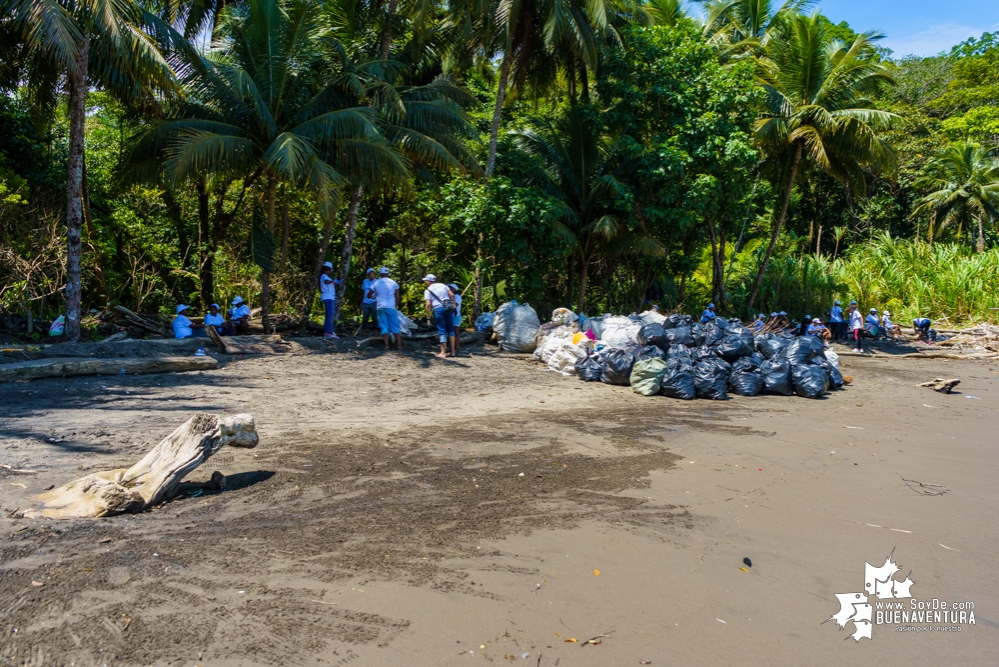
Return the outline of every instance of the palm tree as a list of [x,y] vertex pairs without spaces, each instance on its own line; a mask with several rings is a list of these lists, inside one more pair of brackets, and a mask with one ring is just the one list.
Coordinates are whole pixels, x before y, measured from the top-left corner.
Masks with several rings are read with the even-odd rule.
[[20,57],[30,101],[41,117],[54,113],[63,76],[68,90],[69,142],[67,177],[67,204],[66,317],[65,338],[77,341],[82,313],[81,292],[82,226],[84,211],[84,129],[86,114],[86,93],[90,86],[103,88],[131,106],[155,110],[159,107],[158,95],[178,91],[174,73],[161,50],[188,48],[183,38],[136,0],[0,0],[0,15],[21,41]]
[[[330,229],[338,207],[342,188],[348,182],[375,188],[400,186],[409,179],[408,162],[378,129],[377,113],[364,100],[365,88],[358,87],[355,75],[334,67],[346,54],[317,22],[313,6],[301,0],[249,0],[245,11],[220,28],[226,33],[203,63],[205,67],[187,82],[191,93],[205,112],[164,122],[154,128],[158,145],[165,145],[164,177],[167,183],[177,184],[211,175],[262,181],[267,234],[274,235],[278,185],[311,190]],[[261,302],[264,325],[269,331],[270,285],[270,257],[259,257],[263,269]],[[370,66],[376,72],[381,64]]]
[[703,32],[710,40],[721,48],[723,58],[762,54],[770,38],[779,31],[782,22],[798,14],[810,4],[813,0],[788,0],[778,7],[772,0],[698,0],[704,9]]
[[956,222],[958,226],[958,238],[962,236],[964,222],[972,219],[977,222],[978,233],[976,248],[979,253],[984,251],[983,219],[987,215],[993,219],[998,215],[999,195],[999,147],[986,148],[968,140],[953,143],[940,150],[929,162],[923,176],[915,182],[916,188],[933,190],[918,201],[913,216],[930,211],[932,218],[927,237],[932,244],[934,232],[934,223],[938,223],[937,233]]
[[834,262],[838,255],[839,248],[842,241],[845,236],[847,230],[847,226],[837,226],[833,228],[833,233],[835,241],[834,253],[832,258]]
[[553,122],[534,118],[531,128],[513,133],[517,146],[540,162],[543,175],[540,185],[557,205],[555,213],[549,221],[555,230],[570,246],[580,268],[578,311],[583,312],[586,305],[586,293],[590,269],[598,259],[628,254],[658,256],[664,253],[658,241],[644,235],[634,234],[611,207],[609,200],[619,193],[620,185],[612,168],[613,148],[593,111],[586,107],[577,106],[571,108]]
[[782,184],[770,241],[759,269],[747,306],[752,309],[785,219],[797,175],[806,162],[848,185],[855,196],[865,194],[865,167],[887,171],[895,169],[895,152],[879,137],[878,132],[895,126],[902,120],[894,114],[870,108],[867,96],[879,87],[893,82],[880,62],[872,58],[873,44],[880,36],[873,33],[861,34],[849,47],[831,39],[824,33],[819,13],[810,16],[790,15],[782,23],[778,33],[767,40],[764,56],[758,59],[757,78],[765,93],[764,108],[754,127],[755,137],[764,157],[763,166]]

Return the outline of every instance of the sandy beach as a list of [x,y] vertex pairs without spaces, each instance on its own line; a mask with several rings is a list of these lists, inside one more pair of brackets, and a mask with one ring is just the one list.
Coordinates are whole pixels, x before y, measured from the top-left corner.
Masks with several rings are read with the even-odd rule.
[[[304,354],[230,360],[217,371],[160,375],[51,379],[0,385],[0,465],[0,565],[0,665],[469,665],[487,662],[536,666],[697,665],[991,664],[999,653],[998,488],[999,367],[982,362],[843,357],[843,370],[855,383],[820,400],[767,396],[683,402],[557,375],[521,356],[475,346],[469,355],[444,362],[422,352]],[[130,465],[193,413],[252,413],[261,439],[256,450],[225,449],[194,473],[195,481],[223,471],[229,488],[171,502],[149,512],[103,519],[18,519],[42,489],[94,471]],[[871,639],[854,640],[830,618],[840,607],[835,595],[864,591],[865,562],[880,567],[890,555],[912,582],[912,600],[974,603],[975,622],[953,631],[906,631],[894,623],[876,624]],[[938,377],[961,378],[957,393],[942,395],[914,385]]]

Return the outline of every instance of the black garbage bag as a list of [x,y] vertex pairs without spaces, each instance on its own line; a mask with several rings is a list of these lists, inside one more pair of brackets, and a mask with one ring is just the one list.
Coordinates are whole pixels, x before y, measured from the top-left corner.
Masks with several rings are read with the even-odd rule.
[[812,345],[807,339],[812,337],[798,337],[791,341],[783,351],[783,356],[790,362],[792,366],[803,365],[807,365],[814,357],[816,353]]
[[730,325],[730,321],[719,316],[713,319],[713,321],[717,327],[723,330],[727,329]]
[[683,315],[682,317],[679,313],[674,313],[667,316],[665,320],[662,324],[663,328],[667,330],[679,327],[684,325]]
[[685,370],[692,373],[693,367],[693,358],[691,352],[691,348],[682,345],[670,346],[667,356],[667,368],[670,370]]
[[793,394],[793,387],[791,379],[791,363],[785,359],[778,357],[773,357],[760,364],[760,371],[763,376],[766,394],[767,393],[789,396]]
[[739,358],[739,359],[732,363],[732,371],[747,372],[758,370],[763,360],[758,358],[758,355],[754,354],[749,356]]
[[723,337],[716,347],[717,352],[727,361],[732,362],[740,358],[753,354],[755,342],[751,333],[743,328],[741,332],[735,332],[731,329],[727,329]]
[[677,327],[665,331],[667,337],[669,342],[669,346],[678,345],[692,346],[695,344],[689,327]]
[[829,385],[831,389],[836,390],[842,389],[844,383],[842,375],[837,368],[822,355],[814,358],[811,363],[823,369],[829,380]]
[[715,356],[714,360],[707,358],[695,363],[693,374],[695,390],[698,397],[716,400],[727,400],[727,382],[731,366],[721,358]]
[[705,332],[703,327],[698,323],[691,324],[691,335],[694,343],[692,347],[699,347],[705,344]]
[[592,382],[601,380],[604,368],[604,365],[600,355],[592,354],[584,358],[577,361],[574,367],[577,374],[583,381]]
[[820,356],[824,357],[825,346],[822,340],[816,336],[806,336],[801,337],[811,348],[816,356]]
[[659,347],[665,351],[669,346],[666,332],[661,324],[651,323],[641,327],[637,335],[638,341],[642,346],[646,346],[653,345]]
[[767,359],[778,358],[788,345],[790,341],[781,337],[774,336],[773,334],[766,334],[756,338],[756,346],[760,353]]
[[707,359],[719,358],[714,349],[706,346],[696,347],[691,349],[691,354],[694,364],[702,360]]
[[630,377],[633,366],[635,362],[635,357],[627,351],[611,348],[605,352],[603,360],[604,366],[601,377],[601,381],[608,384],[623,385],[630,385]]
[[702,325],[701,324],[704,336],[702,346],[714,347],[720,342],[724,335],[724,329],[713,323]]
[[795,392],[798,396],[816,399],[821,398],[828,388],[828,378],[825,372],[820,366],[809,364],[792,365],[791,377]]
[[758,369],[748,365],[745,365],[737,370],[736,365],[749,359],[749,357],[743,357],[737,362],[729,376],[729,387],[734,393],[744,396],[755,396],[762,392],[765,385],[764,376]]
[[665,396],[685,400],[692,400],[696,398],[696,392],[692,368],[670,368],[662,380],[660,393]]
[[638,356],[636,361],[655,358],[659,359],[666,360],[667,354],[658,346],[651,344],[642,348]]

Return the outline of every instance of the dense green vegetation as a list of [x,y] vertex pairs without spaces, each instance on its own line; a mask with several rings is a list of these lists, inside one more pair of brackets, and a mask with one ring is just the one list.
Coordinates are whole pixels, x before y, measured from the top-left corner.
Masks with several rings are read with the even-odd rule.
[[341,320],[356,317],[364,269],[387,264],[401,281],[405,307],[418,311],[426,271],[461,284],[468,306],[493,308],[505,297],[529,301],[542,311],[569,304],[585,312],[632,311],[650,296],[668,308],[696,309],[712,299],[728,314],[818,310],[839,295],[907,317],[923,315],[955,322],[995,317],[999,279],[999,34],[986,34],[931,58],[897,57],[877,45],[880,36],[835,24],[793,0],[782,6],[763,0],[703,0],[694,16],[673,0],[366,2],[362,0],[239,0],[230,3],[130,0],[0,0],[0,309],[47,319],[64,312],[73,338],[85,312],[113,305],[168,312],[179,301],[201,308],[240,295],[267,313],[310,316],[320,267],[328,258],[344,284]]

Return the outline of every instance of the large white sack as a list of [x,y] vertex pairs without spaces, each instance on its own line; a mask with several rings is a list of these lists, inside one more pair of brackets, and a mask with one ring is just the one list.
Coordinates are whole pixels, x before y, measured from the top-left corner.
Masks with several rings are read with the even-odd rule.
[[554,342],[549,344],[549,348],[553,348],[548,360],[547,364],[550,369],[561,373],[567,375],[575,374],[575,367],[576,361],[586,358],[590,341],[586,339],[587,344],[575,345],[568,339],[548,339]]
[[666,317],[653,308],[636,316],[642,321],[643,324],[650,324],[652,323],[661,324],[665,321]]
[[826,360],[838,370],[839,370],[839,355],[829,348],[824,352]]
[[531,353],[536,349],[535,338],[540,327],[540,321],[534,309],[528,304],[519,304],[515,302],[507,302],[498,308],[493,324],[493,329],[496,335],[500,348],[507,351]]
[[637,335],[641,326],[627,317],[620,316],[604,317],[600,340],[609,346],[632,352],[641,347],[638,341]]
[[415,322],[407,316],[399,312],[398,316],[400,331],[406,336],[412,336],[412,331],[418,328]]

